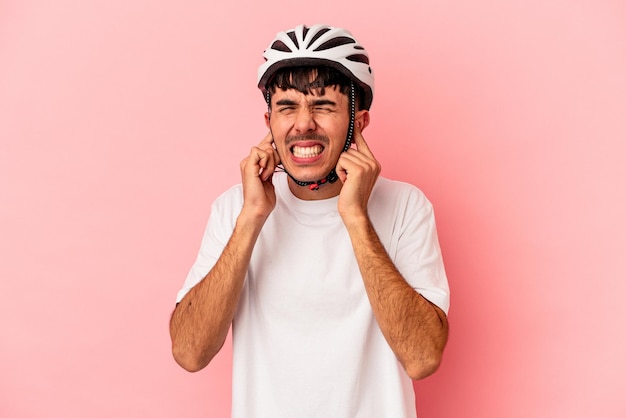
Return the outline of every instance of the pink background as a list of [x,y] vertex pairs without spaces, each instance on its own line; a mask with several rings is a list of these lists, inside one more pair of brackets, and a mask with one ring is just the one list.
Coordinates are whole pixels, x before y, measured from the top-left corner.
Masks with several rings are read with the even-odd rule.
[[100,0],[0,0],[0,416],[15,418],[54,417],[227,417],[230,409],[230,354],[225,349],[213,364],[199,374],[188,374],[174,364],[169,351],[168,322],[175,296],[195,256],[213,198],[238,180],[238,163],[265,134],[262,98],[254,86],[262,51],[276,31],[304,23],[325,22],[350,28],[369,50],[377,76],[377,92],[366,137],[384,167],[383,175],[409,181],[423,189],[434,203],[452,291],[451,334],[444,362],[438,374],[416,384],[418,411],[425,418],[626,417],[626,282],[626,4],[623,0],[321,1],[309,4],[288,2],[187,2]]

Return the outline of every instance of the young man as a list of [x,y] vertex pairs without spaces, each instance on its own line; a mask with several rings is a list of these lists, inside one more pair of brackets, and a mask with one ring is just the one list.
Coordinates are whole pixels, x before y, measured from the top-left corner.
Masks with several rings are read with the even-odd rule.
[[233,332],[233,417],[415,417],[412,380],[430,375],[439,367],[448,332],[449,290],[438,243],[432,207],[422,193],[413,186],[379,177],[380,166],[361,134],[370,122],[369,109],[373,98],[374,80],[367,53],[347,30],[317,24],[280,32],[264,53],[266,61],[259,69],[259,85],[269,105],[265,118],[269,133],[240,164],[242,183],[224,193],[214,204],[199,254],[178,297],[170,327],[174,358],[185,370],[196,371],[206,366],[221,348],[232,324]]

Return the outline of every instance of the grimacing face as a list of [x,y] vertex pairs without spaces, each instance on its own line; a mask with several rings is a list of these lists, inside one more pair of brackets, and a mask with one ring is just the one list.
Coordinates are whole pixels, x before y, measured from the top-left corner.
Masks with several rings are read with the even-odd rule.
[[[294,177],[302,181],[316,181],[326,177],[335,166],[344,147],[350,119],[349,110],[349,100],[347,96],[341,93],[338,87],[326,87],[322,96],[319,89],[306,94],[294,89],[282,90],[277,88],[271,98],[271,111],[265,114],[266,124],[273,134],[275,146],[285,169]],[[357,117],[361,114],[367,111],[359,111]]]

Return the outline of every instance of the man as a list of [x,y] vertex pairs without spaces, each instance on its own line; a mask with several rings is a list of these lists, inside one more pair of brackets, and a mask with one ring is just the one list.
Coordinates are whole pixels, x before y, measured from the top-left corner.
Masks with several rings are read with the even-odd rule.
[[439,367],[448,332],[449,291],[439,248],[432,208],[422,193],[413,186],[379,177],[380,166],[361,134],[370,122],[369,109],[373,98],[374,80],[367,53],[347,30],[319,25],[280,32],[264,53],[266,61],[259,69],[259,85],[269,106],[265,118],[269,133],[240,164],[242,181],[215,201],[199,254],[179,295],[170,326],[174,358],[185,370],[196,371],[206,366],[220,349],[233,325],[233,417],[415,417],[412,380],[430,375]]

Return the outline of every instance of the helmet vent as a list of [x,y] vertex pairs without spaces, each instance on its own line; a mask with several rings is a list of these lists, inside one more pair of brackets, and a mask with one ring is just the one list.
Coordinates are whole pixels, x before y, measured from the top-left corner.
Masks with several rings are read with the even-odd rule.
[[331,30],[330,28],[322,28],[324,29],[320,29],[313,37],[310,41],[307,46],[307,49],[319,38],[324,34]]
[[353,55],[347,56],[346,59],[350,61],[363,63],[369,65],[369,60],[367,56],[362,54],[355,54]]
[[292,41],[295,45],[298,50],[299,48],[299,43],[298,43],[296,35],[294,31],[290,31],[292,32],[288,32],[287,34]]
[[348,44],[355,43],[355,40],[349,37],[344,36],[340,36],[330,39],[319,46],[313,51],[319,51],[326,50],[340,46]]
[[271,49],[284,52],[292,52],[290,48],[283,42],[279,40],[277,40],[272,44]]

